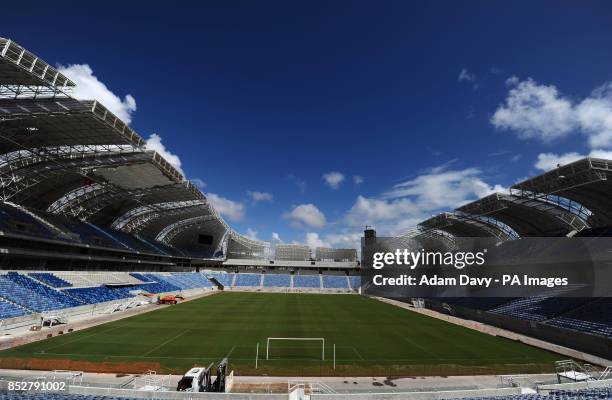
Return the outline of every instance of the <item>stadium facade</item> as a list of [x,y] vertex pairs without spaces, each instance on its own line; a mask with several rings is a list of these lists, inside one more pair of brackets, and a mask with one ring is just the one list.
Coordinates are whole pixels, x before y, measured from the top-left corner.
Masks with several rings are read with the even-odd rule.
[[344,261],[347,271],[357,268],[356,252],[350,250],[320,249],[317,259],[305,245],[296,253],[296,245],[278,245],[276,260],[270,243],[250,239],[231,229],[201,191],[158,153],[146,150],[144,139],[97,101],[81,101],[71,96],[75,83],[42,60],[10,39],[0,39],[0,180],[3,221],[1,241],[4,248],[2,259],[5,266],[18,264],[23,268],[76,269],[80,268],[129,269],[134,266],[165,270],[204,266],[238,268],[250,265],[240,260],[253,260],[252,266],[327,268],[338,267],[334,260]]
[[[603,238],[612,237],[612,160],[584,158],[512,185],[509,193],[495,193],[461,206],[454,211],[441,213],[422,222],[413,230],[390,241],[400,247],[420,246],[433,249],[453,250],[457,248],[457,238],[492,238],[509,259],[516,258],[518,249],[525,251],[519,242],[525,238],[550,238],[554,237]],[[612,297],[558,297],[551,295],[531,297],[488,297],[432,298],[422,300],[427,307],[442,313],[499,327],[606,358],[612,356]],[[550,253],[550,259],[558,259],[563,250],[551,248],[544,242],[533,242],[529,252],[541,258]],[[590,261],[584,259],[585,272]],[[566,254],[570,259],[574,254]]]
[[[0,329],[18,329],[68,317],[94,313],[95,305],[104,305],[104,312],[126,311],[142,293],[160,295],[180,292],[201,295],[214,290],[349,293],[360,292],[359,262],[356,249],[311,248],[293,244],[275,244],[248,238],[232,230],[201,191],[158,153],[146,149],[143,138],[96,100],[76,100],[72,95],[75,83],[38,57],[11,40],[0,38],[0,270]],[[511,186],[510,193],[496,193],[421,222],[414,230],[395,239],[400,243],[415,239],[434,248],[452,249],[456,237],[491,237],[503,244],[529,237],[579,237],[612,236],[612,187],[609,180],[612,169],[612,160],[586,158]],[[612,354],[612,298],[545,298],[431,299],[419,300],[431,309],[465,319],[476,320],[607,358]],[[375,231],[366,229],[364,241],[375,240]]]

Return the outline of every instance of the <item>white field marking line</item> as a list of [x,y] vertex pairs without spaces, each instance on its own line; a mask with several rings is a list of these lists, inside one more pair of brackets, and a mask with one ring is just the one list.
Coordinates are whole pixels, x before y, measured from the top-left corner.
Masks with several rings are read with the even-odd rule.
[[[196,356],[198,357],[186,357],[164,356],[148,356],[126,355],[114,355],[94,354],[72,353],[49,353],[48,355],[58,356],[75,357],[100,357],[105,359],[114,358],[146,359],[165,359],[188,360],[193,360],[204,359],[217,360],[224,357],[220,355],[212,357]],[[241,360],[246,361],[253,360],[250,358],[234,358],[234,360]]]
[[442,360],[439,357],[432,353],[422,346],[418,344],[412,340],[407,337],[404,336],[400,334],[398,336],[415,347],[419,349],[425,353],[429,355],[433,358],[438,360]]
[[142,355],[142,357],[148,356],[150,354],[156,350],[177,339],[181,336],[190,331],[192,329],[186,329],[173,337],[156,346]]
[[[284,349],[301,350],[305,350],[316,349],[321,350],[321,346],[294,346],[296,347],[288,346],[270,346],[271,350]],[[337,349],[345,348],[349,348],[352,346],[336,346]],[[247,347],[245,346],[238,346],[241,347]]]
[[225,358],[229,358],[230,356],[233,352],[236,347],[236,345],[232,346],[232,347],[229,352],[225,357]]
[[122,326],[118,326],[101,332],[97,332],[68,341],[54,346],[49,347],[35,353],[36,354],[46,354],[48,350],[50,350],[80,341],[81,340],[89,338],[100,334],[107,333],[109,332],[124,327]]
[[[217,360],[224,356],[206,357],[202,356],[194,357],[156,356],[143,356],[121,355],[107,355],[95,354],[73,353],[49,353],[46,355],[76,357],[92,357],[115,358],[151,359],[172,359],[183,360],[206,359]],[[414,362],[414,364],[406,364],[409,365],[424,365],[423,359],[368,359],[367,362]],[[300,361],[319,362],[322,360],[318,360],[299,358],[281,358],[277,359],[271,359],[266,361]],[[479,359],[485,361],[494,361],[498,362],[507,361],[513,361],[518,359],[523,360],[519,357],[513,358],[505,358],[499,359],[495,358],[487,359]],[[445,359],[440,359],[437,361],[473,361],[473,358],[447,358]],[[342,361],[348,361],[352,362],[357,361],[363,361],[359,359],[340,359],[336,358],[337,362]],[[252,361],[252,358],[235,358],[232,360],[241,361]],[[480,365],[485,367],[488,365]]]
[[351,346],[355,354],[357,354],[357,355],[361,360],[365,361],[365,360],[358,350],[353,346]]

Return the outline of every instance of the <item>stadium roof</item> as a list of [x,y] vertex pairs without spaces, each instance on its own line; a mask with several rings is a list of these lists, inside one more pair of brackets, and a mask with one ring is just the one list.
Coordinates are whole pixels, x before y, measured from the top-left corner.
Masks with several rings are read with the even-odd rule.
[[204,197],[193,185],[183,179],[182,175],[157,153],[140,151],[95,153],[78,150],[56,153],[45,149],[41,151],[21,152],[4,165],[0,164],[0,177],[3,200],[16,202],[24,206],[60,214],[65,214],[108,224],[130,208],[167,201],[203,199]]
[[96,100],[82,101],[72,97],[73,82],[41,59],[9,39],[0,38],[0,201],[9,201],[30,208],[77,218],[172,244],[189,245],[201,234],[214,236],[214,249],[225,246],[243,255],[248,254],[258,257],[269,252],[270,243],[251,240],[232,231],[199,189],[188,181],[158,153],[146,151],[144,139]]
[[[214,216],[214,211],[211,211],[211,205],[203,200],[197,200],[195,201],[190,201],[172,202],[173,206],[170,208],[163,208],[163,212],[160,212],[156,209],[149,208],[148,211],[130,220],[128,228],[132,229],[130,232],[153,238],[157,237],[160,232],[166,227],[178,221],[186,221],[201,216]],[[123,230],[128,231],[128,229]]]
[[145,149],[145,140],[96,100],[84,101],[71,98],[71,89],[75,84],[48,64],[11,40],[0,37],[0,200],[15,202],[26,207],[69,216],[153,238],[163,235],[167,243],[203,232],[216,235],[218,243],[230,229],[198,188],[186,179],[159,154]]
[[97,101],[81,101],[70,98],[57,98],[0,100],[0,154],[26,149],[53,146],[62,146],[127,145],[138,147],[144,146],[145,141],[122,121]]
[[548,202],[499,193],[495,193],[460,207],[456,210],[465,213],[475,215],[485,215],[496,219],[509,226],[521,236],[549,236],[564,235],[573,230],[579,231],[589,226],[585,221],[565,210]]
[[585,207],[592,212],[587,222],[593,227],[612,226],[612,209],[610,202],[612,195],[612,182],[607,178],[612,178],[612,161],[603,159],[585,158],[557,168],[543,174],[516,184],[511,187],[514,194],[526,197],[535,197],[543,195],[555,195],[570,199]]
[[[457,237],[471,237],[494,236],[504,241],[520,237],[573,235],[587,228],[612,226],[612,207],[609,200],[612,196],[612,184],[609,179],[612,172],[612,160],[585,158],[516,184],[511,187],[510,194],[495,193],[457,208],[454,212],[439,214],[419,224],[416,231],[404,236],[413,238],[438,230]],[[429,235],[431,239],[443,239],[434,235]]]
[[179,246],[181,248],[187,248],[197,244],[199,234],[204,234],[212,236],[213,240],[210,244],[211,249],[220,249],[227,237],[228,227],[223,220],[218,217],[216,213],[200,215],[191,218],[181,219],[172,224],[168,225],[160,231],[155,239],[162,242]]
[[434,228],[416,228],[397,237],[400,239],[405,239],[409,244],[408,240],[412,239],[424,244],[428,244],[427,248],[436,247],[441,247],[448,251],[456,248],[456,243],[455,236],[446,231]]
[[228,258],[239,259],[268,259],[271,255],[271,244],[268,242],[250,239],[234,232],[230,232],[227,249]]
[[483,219],[473,216],[460,213],[442,213],[422,222],[418,226],[422,229],[435,229],[447,232],[458,237],[496,237],[503,241],[515,238],[512,232],[505,230],[503,226],[498,226],[494,225],[494,221]]
[[34,86],[55,87],[59,89],[76,86],[73,82],[43,60],[38,57],[11,40],[0,37],[0,85],[17,85]]
[[[10,155],[4,163],[0,163],[0,176],[3,200],[10,200],[32,208],[45,209],[63,195],[83,186],[99,183],[114,184],[127,189],[165,183],[170,179],[180,182],[180,173],[166,163],[160,156],[151,152],[132,151],[128,152],[90,152],[79,149],[67,149],[47,148],[17,152]],[[156,174],[151,172],[149,177],[144,176],[148,169],[139,172],[129,166],[151,164],[160,171]],[[143,180],[136,185],[128,180],[128,176],[121,176],[120,172],[138,173]],[[121,168],[128,168],[124,172]]]

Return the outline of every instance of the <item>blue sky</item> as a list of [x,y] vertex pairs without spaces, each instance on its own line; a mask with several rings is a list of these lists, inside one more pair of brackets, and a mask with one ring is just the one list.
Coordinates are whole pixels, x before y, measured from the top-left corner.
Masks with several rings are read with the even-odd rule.
[[109,2],[104,7],[60,2],[32,4],[5,3],[0,35],[13,39],[51,63],[64,66],[84,87],[81,97],[95,96],[125,119],[146,139],[153,135],[152,148],[173,153],[187,177],[205,182],[203,188],[235,230],[267,241],[277,233],[283,241],[340,246],[356,244],[365,222],[374,225],[382,234],[400,233],[428,216],[508,186],[520,179],[588,154],[604,156],[612,149],[612,5],[608,2],[478,2],[356,1],[172,3],[147,3]]

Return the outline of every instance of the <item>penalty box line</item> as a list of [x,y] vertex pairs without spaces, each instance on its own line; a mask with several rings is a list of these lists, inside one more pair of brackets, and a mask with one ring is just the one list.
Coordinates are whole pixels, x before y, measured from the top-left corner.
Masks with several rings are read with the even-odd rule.
[[351,347],[356,355],[361,359],[359,360],[366,361],[357,349],[353,346],[351,346]]
[[190,329],[186,329],[173,337],[156,346],[142,355],[144,357],[148,356],[148,355],[157,350],[177,339],[188,332],[192,330]]
[[236,345],[232,346],[232,347],[228,353],[225,357],[225,358],[229,358],[231,354],[232,354],[236,347]]
[[[47,354],[47,353],[47,351],[67,345],[72,344],[85,339],[93,337],[98,335],[107,333],[118,329],[124,327],[123,325],[104,330],[100,332],[96,332],[70,340],[64,343],[61,343],[57,345],[53,346],[51,346],[40,351],[35,353],[36,354]],[[49,354],[54,354],[52,353],[48,353]]]

